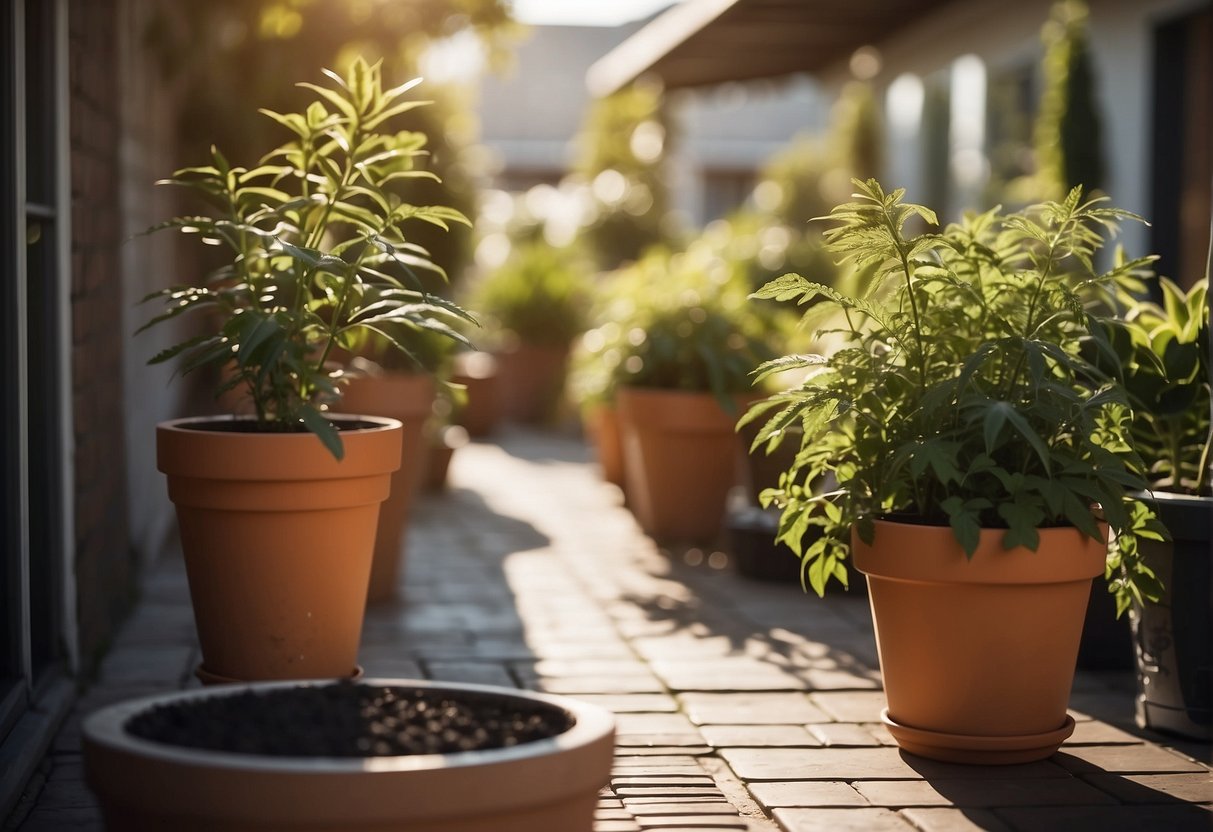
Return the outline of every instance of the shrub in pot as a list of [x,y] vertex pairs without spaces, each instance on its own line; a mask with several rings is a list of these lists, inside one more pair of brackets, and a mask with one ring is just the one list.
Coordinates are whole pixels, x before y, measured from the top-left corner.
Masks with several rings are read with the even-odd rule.
[[1169,540],[1149,539],[1140,542],[1141,554],[1165,586],[1157,605],[1134,603],[1130,610],[1138,673],[1137,718],[1139,726],[1205,740],[1213,738],[1213,475],[1211,463],[1213,393],[1210,388],[1208,277],[1185,293],[1169,280],[1161,278],[1162,305],[1121,294],[1128,311],[1125,323],[1111,322],[1109,328],[1124,365],[1124,381],[1133,406],[1132,443],[1147,462],[1150,501],[1170,533]]
[[192,832],[242,832],[265,829],[346,832],[405,829],[432,832],[591,832],[599,791],[608,780],[613,754],[613,720],[608,711],[575,700],[503,688],[380,679],[353,683],[264,683],[172,693],[120,703],[89,715],[83,726],[84,765],[89,786],[97,793],[108,828]]
[[485,276],[473,289],[470,303],[486,318],[486,325],[498,333],[498,392],[503,416],[507,419],[527,423],[541,422],[553,417],[562,392],[571,342],[584,330],[589,293],[585,266],[571,249],[556,248],[542,242],[530,242],[512,248],[505,263]]
[[714,542],[722,529],[728,491],[742,481],[743,448],[734,431],[736,416],[749,400],[749,373],[773,353],[768,343],[769,331],[745,302],[746,289],[726,272],[714,272],[692,251],[674,256],[650,255],[635,266],[627,278],[636,287],[631,314],[618,320],[626,339],[619,363],[615,391],[623,448],[627,496],[642,528],[657,539],[684,542]]
[[[798,459],[765,499],[783,509],[779,536],[802,555],[809,584],[820,594],[831,579],[846,583],[848,556],[867,577],[888,704],[885,721],[902,749],[938,759],[982,763],[1020,762],[1049,756],[1074,729],[1066,710],[1091,578],[1105,572],[1122,599],[1156,598],[1158,585],[1136,546],[1137,536],[1157,533],[1150,510],[1127,489],[1143,487],[1140,459],[1130,446],[1128,401],[1122,387],[1081,354],[1084,343],[1107,355],[1112,348],[1085,301],[1088,291],[1126,279],[1149,262],[1145,257],[1096,274],[1092,264],[1108,230],[1131,215],[1073,191],[1064,200],[1005,215],[992,209],[935,233],[909,234],[911,219],[937,224],[935,214],[870,180],[856,183],[854,201],[833,209],[827,245],[844,260],[874,269],[864,291],[851,296],[792,274],[770,282],[757,296],[842,310],[846,342],[832,355],[787,355],[764,366],[763,373],[795,366],[814,370],[803,383],[757,404],[749,415],[768,417],[757,442],[777,444],[793,425],[801,430]],[[838,486],[822,494],[805,486],[828,475]],[[1109,556],[1106,537],[1110,526],[1122,545]]]
[[293,136],[252,168],[234,167],[215,149],[211,165],[180,170],[168,183],[189,187],[207,200],[213,213],[175,218],[153,229],[175,229],[230,251],[230,261],[196,285],[176,286],[153,294],[167,308],[147,325],[196,311],[204,332],[152,357],[152,363],[179,358],[181,373],[208,366],[223,369],[221,392],[244,388],[254,416],[179,420],[158,426],[156,452],[176,507],[203,659],[199,674],[207,681],[336,677],[354,673],[378,512],[400,460],[400,425],[395,420],[325,412],[338,395],[341,375],[329,359],[359,332],[370,331],[399,347],[388,326],[434,331],[461,340],[451,324],[468,316],[456,306],[416,288],[416,269],[434,269],[425,252],[407,241],[406,228],[421,221],[445,227],[463,216],[446,207],[410,205],[395,191],[400,183],[428,175],[413,164],[424,151],[421,134],[386,132],[390,118],[421,103],[404,97],[413,82],[385,91],[378,66],[356,60],[345,78],[328,71],[329,86],[302,84],[318,96],[302,113],[265,113]]
[[342,392],[341,407],[349,412],[394,418],[402,424],[402,444],[400,466],[393,475],[390,495],[381,507],[368,593],[368,601],[386,601],[396,596],[406,555],[407,530],[412,506],[429,460],[431,423],[436,419],[436,403],[440,392],[449,400],[449,388],[444,379],[449,376],[452,340],[438,333],[410,331],[406,326],[395,327],[389,321],[385,326],[407,354],[380,337],[372,338],[355,347],[360,354],[350,362]]

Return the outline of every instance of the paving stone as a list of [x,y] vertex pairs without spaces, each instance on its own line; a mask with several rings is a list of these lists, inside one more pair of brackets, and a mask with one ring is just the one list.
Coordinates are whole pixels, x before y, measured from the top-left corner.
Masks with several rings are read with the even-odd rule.
[[16,832],[104,832],[103,818],[98,808],[45,808],[37,807],[27,815],[21,824],[16,827]]
[[681,660],[659,659],[652,662],[653,672],[671,689],[681,691],[781,691],[804,690],[809,686],[807,682],[789,670],[770,663],[746,657],[726,657],[708,660]]
[[1208,772],[1206,767],[1158,746],[1069,746],[1052,758],[1060,765],[1073,772],[1156,773]]
[[891,778],[914,779],[919,776],[902,758],[896,750],[887,748],[829,749],[818,748],[798,749],[737,748],[721,750],[720,754],[729,764],[735,773],[743,780],[831,780],[886,779]]
[[676,734],[690,734],[699,737],[699,731],[684,714],[678,713],[665,714],[661,713],[634,713],[617,715],[616,728],[618,734],[642,734],[653,733]]
[[1097,788],[1112,795],[1125,803],[1168,803],[1178,800],[1195,803],[1213,803],[1213,773],[1121,775],[1096,773],[1081,774],[1082,778]]
[[875,672],[862,667],[853,670],[843,669],[808,668],[797,672],[805,682],[810,690],[819,691],[842,690],[868,690],[880,688],[879,675]]
[[681,832],[692,830],[747,829],[747,823],[734,814],[733,816],[687,814],[667,816],[662,815],[637,817],[637,821],[643,829],[679,830]]
[[888,809],[874,808],[855,808],[851,809],[829,808],[776,808],[773,815],[786,832],[913,832],[914,828],[910,823]]
[[989,811],[977,809],[939,808],[909,808],[897,813],[922,832],[1010,832],[1009,827]]
[[883,691],[861,691],[857,692],[815,692],[810,694],[809,698],[812,703],[835,720],[843,722],[881,723],[881,710],[886,707],[887,701]]
[[694,774],[671,774],[651,773],[647,771],[642,774],[612,776],[611,783],[613,788],[632,786],[713,787],[716,783],[706,773]]
[[614,787],[614,791],[621,797],[625,799],[631,797],[658,797],[674,799],[697,797],[719,797],[720,793],[714,784],[710,785],[678,785],[656,784],[654,785],[626,785]]
[[949,806],[982,808],[1007,806],[1096,805],[1114,803],[1113,799],[1103,792],[1081,781],[1071,778],[1026,778],[1000,780],[978,779],[956,780],[864,781],[855,783],[855,788],[873,805],[890,807]]
[[738,814],[736,809],[721,797],[714,800],[703,799],[690,801],[627,800],[624,805],[644,824],[649,817],[672,816],[680,817],[695,816],[725,816],[736,818]]
[[1094,720],[1088,720],[1076,723],[1074,734],[1063,744],[1062,750],[1066,751],[1073,745],[1143,744],[1145,739],[1103,722]]
[[822,723],[808,726],[809,730],[821,745],[829,747],[869,747],[881,745],[880,741],[864,726],[846,723]]
[[632,819],[623,820],[605,819],[594,822],[594,832],[642,832],[641,827]]
[[820,740],[800,725],[704,725],[699,729],[703,739],[714,748],[733,747],[804,747],[817,746],[821,744]]
[[1207,805],[1174,804],[1170,805],[1140,805],[1093,807],[1031,807],[1000,809],[996,811],[997,817],[1017,832],[1207,832],[1213,824],[1213,816]]
[[828,722],[830,717],[812,704],[803,693],[702,693],[688,692],[678,695],[678,700],[692,721],[697,724],[726,724],[730,725],[807,723]]
[[869,805],[865,798],[850,785],[844,782],[816,781],[790,781],[786,782],[762,782],[750,784],[749,790],[757,802],[768,811],[780,807],[830,807],[863,806]]
[[516,687],[516,683],[504,664],[485,662],[441,662],[434,661],[426,663],[429,677],[438,681],[502,686],[511,688]]
[[523,678],[522,682],[525,687],[539,691],[557,694],[618,694],[641,693],[665,693],[665,688],[656,678],[639,676],[588,676],[584,677],[570,676],[569,677]]
[[673,696],[666,694],[577,694],[574,699],[605,708],[617,714],[632,713],[678,712],[678,705]]

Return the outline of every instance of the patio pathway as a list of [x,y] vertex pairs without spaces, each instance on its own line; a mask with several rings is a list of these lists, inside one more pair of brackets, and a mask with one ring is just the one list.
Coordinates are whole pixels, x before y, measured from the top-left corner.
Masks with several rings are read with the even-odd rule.
[[[520,431],[505,433],[497,444],[474,444],[456,454],[449,494],[426,498],[415,511],[401,601],[369,611],[361,660],[369,676],[411,676],[518,686],[571,695],[606,706],[619,715],[616,769],[600,803],[596,832],[649,830],[892,831],[1207,830],[1213,827],[1213,786],[1208,745],[1166,742],[1132,727],[1131,680],[1126,674],[1079,675],[1071,703],[1079,728],[1060,753],[1043,763],[989,768],[948,765],[900,754],[878,721],[883,702],[866,599],[843,594],[822,600],[804,596],[798,587],[753,582],[734,575],[724,554],[694,550],[662,553],[639,531],[614,488],[601,483],[580,441]],[[111,651],[5,831],[100,830],[99,814],[81,776],[78,715],[119,699],[196,684],[190,675],[198,657],[184,576],[179,560],[169,557],[146,577],[142,602]]]

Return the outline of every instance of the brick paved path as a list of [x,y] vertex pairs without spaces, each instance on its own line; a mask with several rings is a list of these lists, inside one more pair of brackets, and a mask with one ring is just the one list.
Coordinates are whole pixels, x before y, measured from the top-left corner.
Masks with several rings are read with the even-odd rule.
[[[1213,829],[1213,790],[1207,746],[1161,742],[1132,729],[1131,681],[1123,674],[1100,677],[1080,674],[1071,703],[1079,727],[1060,753],[1044,763],[990,768],[947,765],[901,755],[878,721],[883,702],[866,599],[844,595],[819,601],[792,587],[752,582],[734,575],[721,554],[659,551],[637,529],[614,489],[600,483],[583,446],[576,440],[511,432],[498,445],[474,444],[455,456],[450,494],[425,500],[415,512],[401,602],[369,612],[361,660],[370,676],[408,676],[520,686],[575,696],[604,705],[619,715],[616,770],[601,802],[597,832],[700,830],[840,831],[1065,830],[1202,830]],[[189,685],[197,656],[183,571],[172,558],[148,576],[142,602],[59,738],[41,773],[5,831],[100,830],[99,818],[79,766],[78,715],[122,698]]]

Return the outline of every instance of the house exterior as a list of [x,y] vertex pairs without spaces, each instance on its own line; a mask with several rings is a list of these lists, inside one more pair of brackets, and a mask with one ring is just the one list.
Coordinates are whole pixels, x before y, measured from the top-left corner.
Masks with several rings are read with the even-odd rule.
[[[848,3],[799,3],[786,0],[688,0],[657,17],[593,66],[587,77],[598,94],[605,94],[647,73],[662,79],[668,89],[697,88],[742,79],[772,79],[811,71],[829,93],[850,77],[858,58],[884,98],[888,145],[885,179],[942,208],[946,217],[980,204],[991,180],[991,155],[1000,130],[991,91],[1018,84],[1022,115],[1027,118],[1039,87],[1040,32],[1053,0],[1031,0],[1010,4],[994,0],[914,0],[891,7],[875,0],[854,0]],[[1089,0],[1089,34],[1098,108],[1102,115],[1106,180],[1102,187],[1115,204],[1151,219],[1152,227],[1127,225],[1121,238],[1130,253],[1158,252],[1160,271],[1188,284],[1203,273],[1208,241],[1213,145],[1213,5],[1206,0]],[[926,117],[934,101],[937,121],[942,100],[943,126]]]
[[75,694],[133,601],[138,564],[171,517],[148,491],[152,449],[148,425],[176,408],[164,376],[151,375],[151,396],[130,383],[128,371],[144,357],[130,348],[134,299],[143,285],[162,284],[166,267],[163,247],[123,243],[152,216],[168,210],[149,184],[164,172],[170,144],[171,95],[155,81],[161,75],[141,44],[155,7],[145,0],[14,0],[0,7],[0,224],[0,323],[4,396],[0,421],[0,537],[0,817],[6,817]]
[[[481,124],[480,141],[491,155],[491,186],[516,193],[538,184],[556,184],[573,169],[576,157],[576,138],[594,96],[584,80],[591,66],[641,27],[641,22],[609,27],[579,26],[534,26],[519,45],[510,71],[481,79],[478,90],[478,114]],[[669,152],[669,175],[674,207],[687,225],[698,226],[726,214],[746,199],[765,160],[799,134],[824,128],[830,103],[813,79],[803,76],[713,89],[680,91],[667,97],[671,115],[679,127]]]

